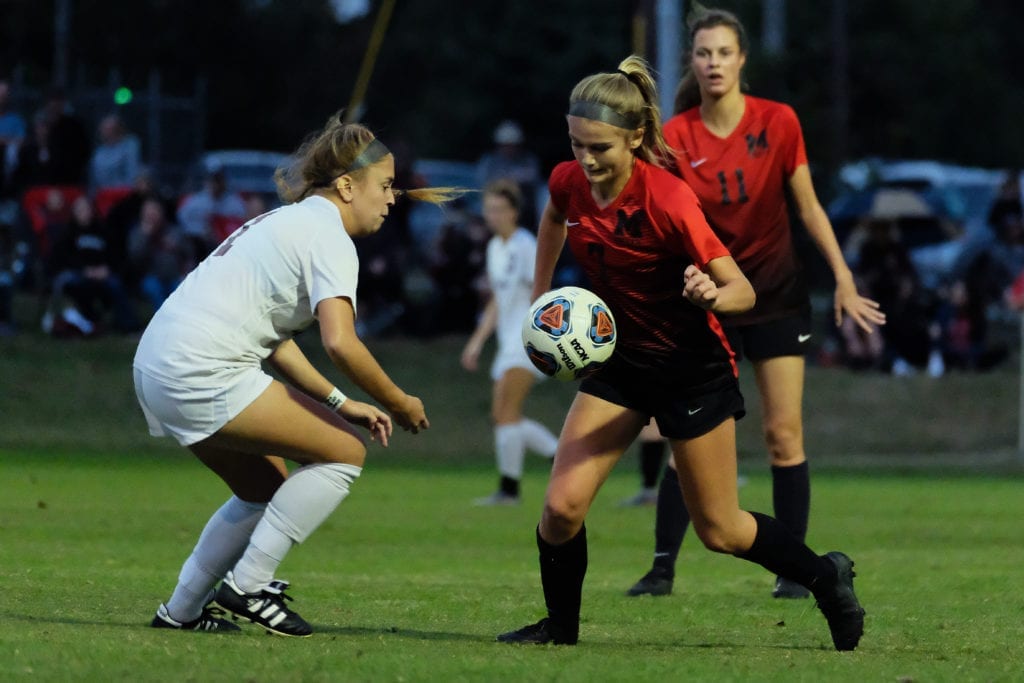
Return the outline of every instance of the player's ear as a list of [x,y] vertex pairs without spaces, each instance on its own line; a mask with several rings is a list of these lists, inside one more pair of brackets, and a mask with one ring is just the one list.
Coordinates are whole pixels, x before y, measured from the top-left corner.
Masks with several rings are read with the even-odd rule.
[[352,201],[353,197],[353,182],[351,176],[347,174],[345,174],[336,179],[334,185],[342,200],[347,203]]
[[630,149],[633,150],[637,149],[643,142],[646,128],[641,127],[632,132],[629,142]]

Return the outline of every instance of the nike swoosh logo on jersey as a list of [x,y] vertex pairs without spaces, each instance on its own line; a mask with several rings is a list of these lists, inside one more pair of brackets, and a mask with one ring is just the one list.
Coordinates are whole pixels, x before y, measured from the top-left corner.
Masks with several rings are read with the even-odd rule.
[[804,343],[810,339],[812,335],[810,334],[799,334],[798,337],[798,342],[800,343]]
[[690,162],[691,168],[696,168],[703,164],[707,161],[707,157],[696,160]]
[[566,224],[567,227],[573,227],[578,225],[581,223],[578,221],[574,222],[570,221],[567,221]]

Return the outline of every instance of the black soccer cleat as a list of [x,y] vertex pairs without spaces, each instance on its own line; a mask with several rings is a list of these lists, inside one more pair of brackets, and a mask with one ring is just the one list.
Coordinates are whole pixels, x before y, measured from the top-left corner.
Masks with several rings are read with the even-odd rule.
[[817,605],[827,620],[836,650],[845,651],[855,650],[863,634],[865,611],[861,606],[854,592],[853,581],[855,574],[853,570],[854,562],[844,553],[833,551],[824,556],[835,565],[837,572],[837,582],[827,590],[815,593]]
[[306,637],[312,634],[312,628],[302,617],[285,605],[285,600],[292,600],[284,592],[288,585],[285,581],[272,581],[268,587],[257,593],[244,593],[234,582],[232,573],[228,572],[217,591],[214,600],[222,608],[236,617],[246,619],[262,627],[270,633],[283,636]]
[[772,593],[772,598],[783,599],[803,599],[809,597],[811,594],[810,590],[798,583],[777,575],[776,580]]
[[220,608],[208,606],[204,607],[199,617],[191,621],[185,622],[178,622],[170,616],[165,605],[161,603],[150,625],[155,628],[163,628],[181,630],[202,631],[237,632],[241,629],[232,622],[218,617],[224,613]]
[[659,596],[671,595],[673,587],[673,578],[657,568],[652,568],[626,592],[626,595],[632,597],[644,595]]
[[549,618],[545,618],[534,624],[512,631],[501,634],[496,637],[497,642],[516,644],[531,644],[576,645],[578,641],[578,626],[574,629],[570,629],[557,625]]

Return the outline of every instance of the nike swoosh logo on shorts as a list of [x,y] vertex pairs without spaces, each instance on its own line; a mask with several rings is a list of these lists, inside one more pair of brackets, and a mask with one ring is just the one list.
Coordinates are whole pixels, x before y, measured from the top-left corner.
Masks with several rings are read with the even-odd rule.
[[692,409],[688,409],[688,416],[692,416],[700,412],[703,408],[703,406]]
[[691,168],[696,168],[701,165],[707,161],[707,158],[700,158],[702,159],[695,160],[690,162]]
[[810,339],[812,335],[810,334],[799,334],[798,337],[798,342],[800,343],[804,343]]

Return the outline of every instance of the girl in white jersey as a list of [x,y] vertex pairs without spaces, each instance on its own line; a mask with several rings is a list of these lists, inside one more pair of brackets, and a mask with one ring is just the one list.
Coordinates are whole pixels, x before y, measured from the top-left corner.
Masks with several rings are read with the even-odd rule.
[[500,477],[499,488],[494,494],[474,501],[478,505],[514,505],[520,502],[520,482],[525,452],[528,447],[546,457],[554,457],[558,439],[542,424],[523,417],[522,407],[528,393],[536,379],[544,377],[529,361],[521,340],[523,318],[528,314],[533,286],[533,268],[536,250],[536,238],[518,224],[522,196],[516,182],[508,180],[498,180],[485,187],[483,198],[483,218],[494,235],[487,245],[486,270],[491,296],[461,356],[462,367],[475,372],[484,343],[493,332],[497,339],[497,348],[491,369],[493,383],[491,416],[493,421],[496,458]]
[[[355,334],[358,259],[352,239],[378,231],[400,191],[393,188],[394,158],[367,128],[335,118],[297,150],[295,166],[276,174],[280,197],[290,204],[249,221],[233,233],[196,268],[158,310],[143,335],[133,363],[137,396],[153,436],[172,435],[226,482],[233,495],[210,519],[180,573],[172,598],[160,606],[151,626],[195,630],[237,630],[211,603],[280,635],[310,636],[310,624],[285,605],[284,582],[274,580],[274,572],[292,546],[305,540],[348,494],[363,465],[367,448],[353,425],[359,425],[386,447],[394,421],[413,434],[430,426],[421,400],[397,387]],[[348,398],[311,364],[292,337],[317,318],[322,344],[336,368],[388,410]],[[428,189],[409,192],[412,197],[437,203],[453,196],[449,189]],[[274,380],[260,366],[266,360],[286,382]],[[285,458],[301,465],[289,474],[283,462]]]

